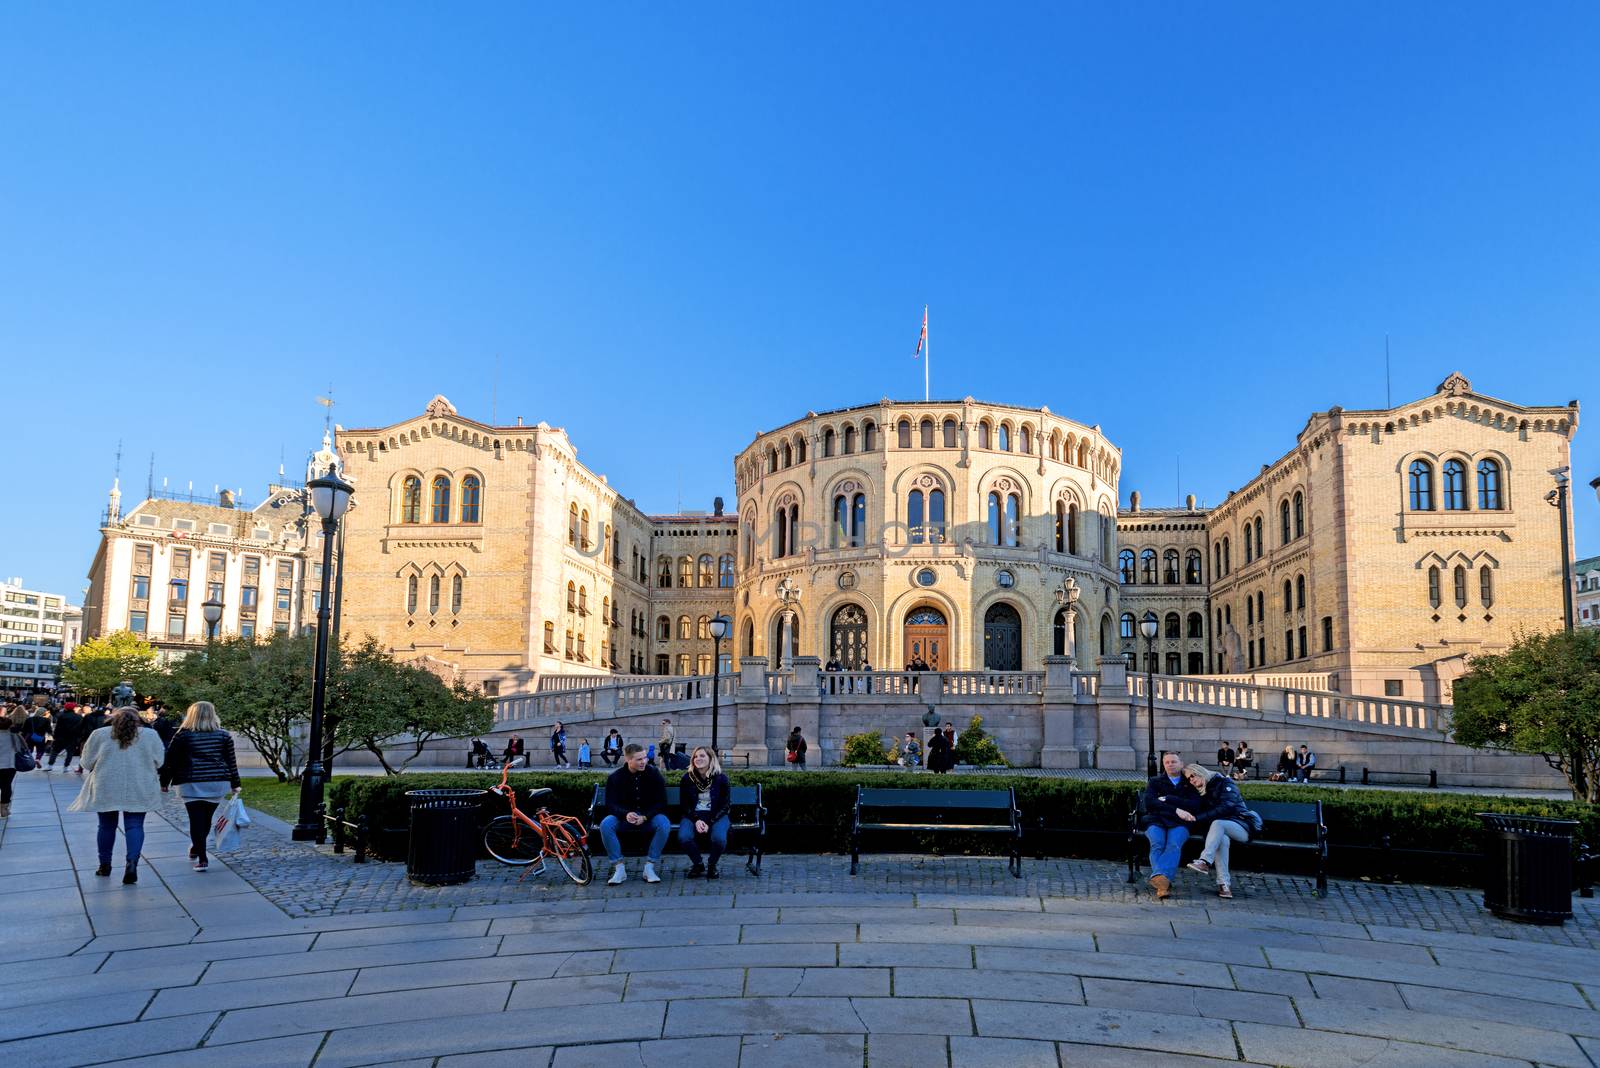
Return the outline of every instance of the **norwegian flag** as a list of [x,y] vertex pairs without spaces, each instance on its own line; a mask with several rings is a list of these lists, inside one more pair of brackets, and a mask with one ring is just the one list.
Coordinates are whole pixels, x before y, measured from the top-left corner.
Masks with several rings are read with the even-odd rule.
[[919,337],[913,358],[919,358],[923,353],[927,340],[927,331],[928,327],[927,314],[926,305]]

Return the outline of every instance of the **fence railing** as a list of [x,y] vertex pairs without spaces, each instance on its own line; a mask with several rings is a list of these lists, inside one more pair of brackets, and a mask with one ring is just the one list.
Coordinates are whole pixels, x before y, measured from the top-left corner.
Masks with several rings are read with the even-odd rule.
[[714,681],[718,689],[718,695],[732,697],[737,687],[738,674],[726,674],[715,677],[703,676],[685,678],[641,677],[643,681],[617,686],[616,707],[620,709],[645,705],[709,699]]

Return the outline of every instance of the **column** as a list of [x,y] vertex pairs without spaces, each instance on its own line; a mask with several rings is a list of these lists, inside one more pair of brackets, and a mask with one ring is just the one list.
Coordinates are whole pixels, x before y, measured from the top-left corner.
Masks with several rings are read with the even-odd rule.
[[1139,766],[1132,741],[1132,720],[1127,683],[1127,661],[1121,656],[1099,657],[1100,689],[1098,697],[1098,739],[1095,749],[1096,767],[1104,769],[1130,770]]
[[1075,768],[1083,766],[1075,737],[1075,710],[1070,657],[1050,655],[1044,657],[1045,678],[1041,703],[1043,723],[1043,745],[1040,758],[1041,768]]
[[819,675],[821,663],[820,657],[802,656],[793,659],[793,675],[789,697],[789,729],[784,732],[786,736],[795,727],[799,727],[808,744],[808,766],[820,766],[828,762],[821,735]]
[[767,657],[740,657],[738,687],[728,711],[734,720],[734,743],[731,748],[733,752],[747,754],[751,768],[767,767],[772,759],[767,744],[767,729],[769,702],[766,686]]

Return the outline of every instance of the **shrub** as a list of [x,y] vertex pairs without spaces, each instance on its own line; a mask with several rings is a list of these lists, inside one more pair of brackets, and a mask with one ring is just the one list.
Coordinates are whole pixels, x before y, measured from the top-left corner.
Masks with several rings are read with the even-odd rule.
[[960,734],[955,749],[957,762],[977,766],[1007,766],[1008,763],[998,745],[983,729],[981,715],[974,715],[965,731]]
[[881,731],[876,730],[846,736],[839,763],[844,766],[867,765],[879,765],[889,763],[890,758],[884,745]]

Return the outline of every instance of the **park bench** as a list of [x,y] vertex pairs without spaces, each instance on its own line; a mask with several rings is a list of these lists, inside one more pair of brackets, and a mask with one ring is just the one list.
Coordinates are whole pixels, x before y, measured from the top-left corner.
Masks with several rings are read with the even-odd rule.
[[[758,784],[751,786],[730,786],[728,854],[745,854],[747,871],[753,876],[760,876],[766,830],[766,809],[763,802],[762,787]],[[599,823],[607,815],[604,784],[598,784],[595,789],[587,820],[593,845],[599,846]],[[677,830],[679,820],[680,792],[678,786],[666,786],[666,815],[674,823],[666,848],[671,851],[679,850]],[[619,840],[626,855],[641,855],[648,839],[643,833],[619,833]]]
[[[1328,851],[1327,831],[1324,821],[1321,801],[1283,802],[1246,800],[1247,806],[1262,817],[1265,829],[1245,844],[1231,843],[1230,859],[1238,857],[1241,849],[1273,848],[1310,854],[1314,859],[1317,896],[1325,897],[1327,892],[1326,864]],[[1148,859],[1149,843],[1144,834],[1145,798],[1141,790],[1135,809],[1129,814],[1128,857],[1128,883],[1136,883],[1139,870]],[[1198,855],[1204,845],[1204,830],[1192,834],[1185,845],[1185,856]]]
[[1014,789],[993,790],[937,789],[880,789],[858,786],[851,833],[851,875],[857,875],[860,855],[860,839],[863,832],[909,832],[929,834],[1000,834],[1009,838],[1008,871],[1015,878],[1021,875],[1021,816]]
[[1438,788],[1437,770],[1433,769],[1423,772],[1375,770],[1362,766],[1360,779],[1361,785],[1371,785],[1377,782],[1384,782],[1402,784],[1425,781],[1429,788]]

